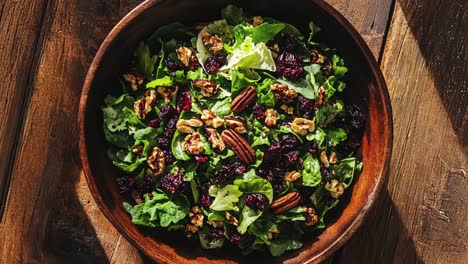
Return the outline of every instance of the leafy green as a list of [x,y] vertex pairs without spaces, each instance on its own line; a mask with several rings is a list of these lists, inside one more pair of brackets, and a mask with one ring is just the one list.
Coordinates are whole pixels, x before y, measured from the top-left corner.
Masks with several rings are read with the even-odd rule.
[[332,75],[336,76],[336,78],[342,78],[348,72],[348,68],[346,67],[345,67],[343,59],[341,59],[338,55],[334,54],[332,57]]
[[269,78],[265,78],[262,82],[257,88],[257,100],[258,104],[262,105],[268,108],[273,108],[276,102],[276,99],[270,87],[275,82],[274,80]]
[[286,78],[282,76],[276,80],[280,83],[287,85],[289,89],[291,89],[301,94],[305,97],[309,99],[315,99],[316,97],[314,90],[310,83],[303,78],[302,78],[295,80],[286,79]]
[[255,193],[264,194],[268,199],[270,203],[272,202],[273,198],[273,189],[271,183],[267,180],[257,176],[253,177],[249,177],[249,179],[248,180],[244,179],[235,179],[234,183],[239,189],[242,193],[246,194],[250,194]]
[[243,15],[243,11],[242,8],[240,8],[234,5],[227,5],[227,6],[221,9],[221,17],[229,23],[229,24],[234,25],[240,24],[244,19]]
[[110,143],[118,147],[127,148],[131,145],[133,145],[133,141],[132,141],[128,130],[129,126],[129,120],[125,116],[123,112],[123,108],[133,107],[134,102],[134,98],[125,94],[117,98],[111,96],[107,96],[104,101],[105,101],[105,105],[101,108],[103,113],[104,125],[104,132],[106,140]]
[[144,73],[146,79],[148,80],[152,80],[153,76],[153,74],[154,66],[157,60],[157,56],[155,55],[151,56],[150,50],[148,46],[143,42],[140,42],[135,51],[136,63],[137,68],[140,72]]
[[344,141],[347,139],[347,135],[346,131],[342,128],[333,128],[329,130],[327,130],[327,140],[329,145],[331,146],[335,146]]
[[356,171],[360,171],[362,167],[362,163],[358,161],[355,157],[350,157],[352,158],[348,158],[341,160],[339,164],[334,167],[337,179],[341,182],[342,182],[346,189],[351,183],[352,183],[355,172]]
[[154,80],[148,83],[147,82],[146,88],[153,88],[162,86],[167,87],[173,86],[173,81],[171,77],[169,76],[164,76],[164,77]]
[[312,21],[310,21],[308,27],[309,25],[310,32],[308,40],[308,44],[313,45],[313,46],[317,45],[317,43],[312,41],[314,37],[321,29]]
[[322,179],[320,171],[320,162],[316,158],[309,154],[308,154],[304,160],[303,163],[302,177],[303,181],[303,185],[313,187],[319,185]]
[[228,57],[228,64],[223,66],[220,70],[224,70],[229,69],[235,67],[243,67],[262,70],[272,71],[276,71],[276,65],[273,59],[271,52],[268,48],[265,43],[254,44],[251,37],[247,36],[243,42],[237,47],[233,49],[232,53]]
[[254,28],[253,27],[251,36],[254,43],[262,43],[260,42],[266,43],[271,40],[280,32],[285,28],[285,24],[281,23],[269,24],[271,23],[265,22]]
[[222,188],[217,187],[213,185],[209,189],[209,195],[215,198],[213,202],[209,208],[216,211],[238,210],[236,203],[239,201],[239,197],[243,194],[242,193],[237,185],[227,185]]
[[278,215],[277,214],[277,219],[281,220],[282,221],[288,220],[291,221],[303,221],[305,220],[304,213],[304,206],[297,206],[289,210]]
[[253,209],[245,205],[242,209],[239,221],[241,222],[237,228],[237,231],[241,234],[243,234],[247,232],[247,228],[261,216],[263,212],[259,210]]
[[168,194],[157,192],[152,192],[152,197],[148,197],[148,193],[144,195],[145,202],[134,206],[124,202],[124,207],[131,216],[134,224],[152,227],[158,226],[167,227],[172,223],[176,223],[185,218],[189,211],[190,204],[187,198],[180,194],[175,195],[171,198],[166,195]]
[[167,41],[173,39],[180,39],[184,40],[189,39],[196,36],[193,28],[185,26],[183,23],[178,22],[174,22],[169,24],[161,26],[148,38],[147,43],[151,46],[156,45],[160,40]]
[[338,78],[334,76],[330,76],[325,82],[324,84],[324,88],[326,93],[327,99],[331,98],[335,93],[336,91],[341,92],[346,88],[346,84],[338,79]]
[[319,127],[323,127],[325,126],[334,120],[335,116],[340,113],[343,109],[343,105],[341,101],[336,101],[333,103],[328,103],[322,104],[317,112],[315,117],[317,125],[321,126]]
[[198,232],[200,243],[200,245],[205,249],[211,249],[218,248],[223,246],[225,241],[224,237],[218,238],[214,238],[214,239],[210,236],[211,232],[206,226],[201,228],[202,229]]
[[181,136],[180,132],[177,129],[172,139],[171,145],[171,149],[175,158],[179,160],[189,160],[190,158],[190,156],[182,150],[182,142],[180,138]]
[[107,153],[109,157],[112,161],[114,165],[125,172],[130,173],[134,171],[139,168],[139,167],[142,163],[139,157],[130,151],[123,149],[109,148]]
[[270,252],[272,256],[279,256],[283,254],[284,252],[301,248],[303,245],[300,241],[296,240],[288,239],[289,240],[284,239],[286,240],[275,240],[271,241],[271,245],[269,247]]
[[256,72],[246,69],[241,69],[231,68],[229,72],[229,73],[231,77],[231,93],[236,94],[238,93],[247,86],[252,85],[256,85],[257,82],[260,81],[260,76]]
[[226,97],[224,100],[218,101],[212,106],[211,111],[212,111],[218,116],[222,118],[223,118],[228,115],[232,114],[232,111],[230,107],[231,99],[230,97]]

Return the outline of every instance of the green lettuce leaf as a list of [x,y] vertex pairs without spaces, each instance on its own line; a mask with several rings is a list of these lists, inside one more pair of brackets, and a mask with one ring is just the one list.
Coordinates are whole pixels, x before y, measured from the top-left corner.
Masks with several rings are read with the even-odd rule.
[[282,240],[275,240],[271,241],[271,243],[269,247],[270,252],[272,256],[279,256],[283,254],[284,252],[301,248],[303,245],[300,241],[291,239],[286,240],[286,239]]
[[338,78],[334,76],[331,76],[325,81],[324,86],[323,84],[326,93],[327,99],[328,99],[333,96],[336,92],[336,91],[341,92],[346,88],[346,84],[338,79]]
[[334,54],[332,57],[332,75],[336,76],[336,78],[342,78],[348,72],[348,68],[346,67],[345,66],[343,59],[341,59],[338,55]]
[[240,222],[238,228],[237,226],[237,231],[241,234],[242,234],[246,233],[249,226],[254,222],[262,215],[263,211],[253,209],[245,205],[242,209],[239,221]]
[[347,158],[340,161],[339,164],[334,167],[336,175],[336,178],[341,182],[342,182],[346,189],[351,183],[352,183],[354,175],[356,171],[360,171],[362,167],[362,162],[360,162],[354,157],[350,157],[352,158]]
[[322,179],[320,169],[320,162],[316,158],[309,154],[308,154],[304,160],[303,162],[303,166],[302,175],[303,185],[307,186],[314,187],[319,185]]
[[339,144],[347,139],[347,135],[346,131],[342,128],[333,128],[328,130],[327,131],[327,136],[326,136],[328,143],[328,145],[333,146],[335,146]]
[[266,43],[262,43],[254,44],[251,37],[246,37],[244,41],[238,47],[233,49],[232,53],[228,57],[228,64],[223,66],[220,70],[224,70],[229,69],[235,67],[243,67],[262,70],[272,71],[276,71],[276,65],[273,59],[271,52],[265,44]]
[[333,121],[337,114],[338,114],[343,111],[343,105],[341,101],[335,101],[334,103],[332,102],[322,104],[316,114],[315,119],[317,125],[321,127],[325,127],[328,124]]
[[293,208],[276,216],[279,220],[283,221],[287,220],[292,221],[305,221],[304,212],[304,206],[297,206]]
[[216,211],[238,210],[237,203],[242,193],[237,185],[227,185],[222,188],[217,187],[213,185],[209,189],[209,195],[215,198],[213,202],[209,208]]
[[262,43],[260,42],[266,43],[271,40],[280,32],[285,28],[285,24],[281,23],[269,24],[271,23],[265,22],[258,26],[253,28],[252,33],[252,39],[254,43]]
[[223,118],[228,115],[232,114],[232,111],[230,107],[231,102],[231,98],[230,97],[226,97],[224,100],[218,101],[212,106],[211,111],[212,111],[218,116],[221,118]]
[[146,88],[154,88],[162,86],[167,87],[173,86],[173,81],[171,77],[169,76],[164,76],[164,77],[154,80],[146,84]]
[[107,153],[109,157],[112,161],[115,166],[127,173],[131,173],[138,169],[141,164],[142,164],[141,159],[130,151],[123,149],[109,148],[107,152]]
[[182,140],[180,132],[177,129],[172,139],[171,145],[171,149],[175,158],[178,160],[189,160],[190,158],[190,156],[182,150]]
[[153,74],[154,66],[157,60],[157,56],[155,55],[151,56],[150,50],[148,46],[143,42],[140,42],[135,51],[136,63],[137,69],[142,73],[144,73],[146,79],[148,80],[152,80],[153,78]]
[[270,87],[276,81],[270,78],[265,78],[259,86],[257,86],[257,100],[258,104],[262,105],[268,108],[273,108],[276,102],[276,99]]
[[259,74],[254,71],[252,71],[248,69],[237,69],[234,68],[230,69],[229,73],[231,77],[231,93],[236,95],[243,89],[247,86],[252,85],[256,86],[256,82],[260,81],[260,77]]
[[244,19],[243,14],[243,9],[238,7],[234,5],[227,5],[227,6],[221,9],[221,17],[229,23],[229,24],[234,25],[240,24]]
[[256,193],[263,194],[267,197],[270,203],[272,202],[273,198],[273,189],[271,183],[267,180],[257,176],[253,177],[249,176],[248,180],[244,179],[237,179],[233,182],[238,187],[241,192],[247,195],[248,194]]

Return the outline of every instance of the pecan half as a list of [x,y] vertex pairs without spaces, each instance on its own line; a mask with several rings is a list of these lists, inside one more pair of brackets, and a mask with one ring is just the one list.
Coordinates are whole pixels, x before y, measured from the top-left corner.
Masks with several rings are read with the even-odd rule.
[[241,91],[239,95],[235,97],[230,106],[232,111],[235,112],[240,112],[244,110],[247,106],[255,100],[257,93],[256,88],[252,86],[247,86],[246,88]]
[[247,164],[251,164],[254,161],[255,157],[255,153],[251,146],[248,144],[246,140],[233,130],[231,129],[227,129],[222,132],[221,136],[224,141],[234,152],[238,158],[242,161]]
[[271,206],[270,206],[274,213],[275,214],[280,214],[298,205],[301,199],[301,198],[298,192],[292,192],[283,196],[272,202]]

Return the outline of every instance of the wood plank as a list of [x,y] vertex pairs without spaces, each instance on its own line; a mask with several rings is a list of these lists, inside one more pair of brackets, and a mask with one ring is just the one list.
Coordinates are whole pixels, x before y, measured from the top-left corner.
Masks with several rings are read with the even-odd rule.
[[367,222],[345,247],[339,263],[468,263],[468,212],[466,208],[468,198],[466,128],[468,113],[468,89],[466,76],[468,65],[468,36],[465,31],[468,26],[467,1],[463,0],[446,1],[440,0],[398,0],[384,53],[382,64],[391,95],[394,117],[394,147],[390,178],[383,194],[369,217]]
[[8,188],[10,175],[9,171],[14,153],[16,139],[19,133],[24,106],[25,107],[29,97],[29,93],[27,88],[29,73],[33,64],[34,52],[39,40],[39,34],[42,22],[42,10],[46,1],[28,1],[24,3],[9,0],[0,2],[0,35],[3,39],[0,43],[0,77],[4,84],[0,90],[0,180],[0,220]]
[[[31,76],[32,99],[28,106],[22,135],[19,143],[17,159],[13,167],[10,193],[4,223],[0,227],[0,237],[10,243],[0,243],[0,260],[14,260],[18,262],[46,262],[50,263],[73,262],[84,262],[141,263],[145,261],[131,245],[121,237],[100,212],[90,194],[80,170],[77,147],[76,114],[81,87],[85,73],[94,53],[113,24],[141,0],[56,1],[50,0],[45,19],[45,26],[42,32],[45,41],[38,51],[38,59]],[[376,57],[380,51],[391,0],[383,0],[379,8],[375,2],[369,0],[351,1],[330,0],[329,2],[343,12],[361,33],[365,35]]]

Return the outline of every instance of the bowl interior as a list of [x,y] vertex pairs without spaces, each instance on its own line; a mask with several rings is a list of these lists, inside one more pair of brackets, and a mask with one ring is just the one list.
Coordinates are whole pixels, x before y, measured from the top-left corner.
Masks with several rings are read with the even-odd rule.
[[320,35],[321,41],[338,50],[349,68],[345,101],[359,104],[367,115],[367,124],[361,152],[364,164],[363,170],[353,187],[352,194],[342,210],[331,220],[332,224],[316,239],[308,239],[303,248],[278,258],[272,258],[262,254],[253,254],[245,258],[231,250],[213,251],[206,251],[199,249],[198,245],[176,235],[162,231],[151,231],[140,228],[132,224],[129,216],[122,207],[124,199],[119,193],[114,180],[120,173],[106,156],[106,145],[102,129],[102,115],[100,109],[106,94],[113,93],[120,87],[119,76],[124,72],[138,42],[144,39],[159,26],[178,20],[189,25],[195,22],[215,20],[220,18],[220,9],[232,1],[219,0],[215,1],[203,0],[198,1],[184,0],[176,1],[147,1],[118,24],[105,41],[91,67],[86,81],[80,106],[81,150],[83,165],[91,190],[99,206],[108,218],[126,238],[145,253],[160,262],[186,263],[191,262],[236,262],[240,261],[279,262],[303,262],[323,259],[344,242],[356,229],[375,198],[387,170],[391,149],[391,115],[386,88],[380,72],[370,52],[356,32],[343,17],[322,1],[299,0],[293,1],[266,0],[246,1],[236,1],[236,4],[242,7],[251,14],[272,17],[295,25],[307,32],[308,21],[312,20],[322,28]]

